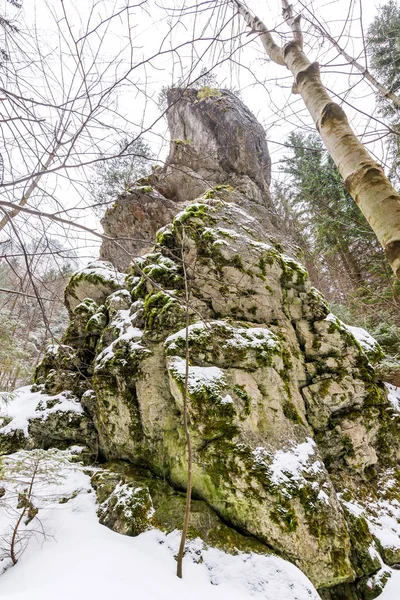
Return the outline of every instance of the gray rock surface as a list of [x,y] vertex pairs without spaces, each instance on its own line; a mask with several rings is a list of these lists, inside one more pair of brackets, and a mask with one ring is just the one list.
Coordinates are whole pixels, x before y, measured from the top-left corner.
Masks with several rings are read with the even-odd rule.
[[[232,96],[213,94],[203,98],[191,91],[186,99],[177,96],[170,126],[180,128],[182,118],[193,124],[180,134],[193,136],[193,144],[174,144],[186,149],[172,150],[164,172],[152,176],[167,195],[186,199],[175,204],[177,215],[155,235],[154,244],[144,255],[145,245],[130,248],[136,254],[126,275],[118,273],[119,254],[112,265],[92,267],[74,275],[65,293],[71,321],[61,346],[48,352],[36,373],[37,382],[51,395],[70,389],[86,413],[76,435],[65,426],[66,435],[74,444],[88,422],[95,429],[100,458],[114,463],[92,480],[99,496],[99,517],[105,525],[132,536],[154,526],[167,527],[184,507],[178,492],[185,490],[187,479],[186,447],[182,421],[186,344],[186,310],[190,318],[188,342],[190,360],[188,385],[190,430],[193,447],[193,493],[200,504],[199,513],[221,518],[234,536],[247,536],[266,552],[276,552],[299,566],[327,599],[371,598],[368,579],[380,569],[378,549],[388,561],[399,555],[397,546],[384,547],[375,534],[378,510],[394,511],[400,500],[395,484],[400,453],[400,415],[393,407],[372,363],[380,357],[379,347],[367,352],[348,327],[331,314],[322,296],[312,286],[290,243],[283,246],[270,214],[268,188],[268,158],[262,147],[256,158],[246,146],[221,152],[219,132],[211,132],[212,117],[230,119]],[[153,211],[158,201],[168,207],[160,221],[166,220],[173,206],[159,195],[143,190],[135,197],[149,199],[149,215],[141,217],[151,235]],[[207,178],[207,190],[194,186],[192,195],[189,169]],[[204,136],[210,135],[210,156],[204,156]],[[371,517],[366,507],[372,498],[377,508]],[[120,220],[130,202],[120,208],[113,209]],[[203,194],[194,202],[186,201],[201,189]],[[259,136],[261,129],[249,127],[250,136]],[[129,223],[137,233],[139,216]],[[185,302],[185,272],[190,302]],[[111,245],[104,254],[113,261]],[[244,176],[251,188],[241,188]],[[194,118],[201,121],[195,131]]]
[[158,185],[165,196],[181,201],[193,200],[207,190],[219,184],[230,185],[246,193],[251,200],[266,206],[270,205],[269,190],[271,175],[271,162],[264,130],[249,110],[238,97],[228,90],[217,90],[205,87],[199,90],[174,88],[168,91],[168,107],[167,116],[171,139],[170,151],[164,172],[160,176]]
[[100,256],[103,260],[110,261],[119,271],[126,272],[133,258],[149,251],[153,244],[157,231],[171,221],[177,210],[176,203],[164,197],[151,187],[147,186],[134,186],[130,192],[121,196],[115,204],[108,209],[102,220],[104,233],[115,241],[104,240],[101,247]]
[[[123,460],[166,478],[178,489],[184,489],[187,478],[186,453],[182,424],[185,342],[185,315],[182,258],[190,283],[190,420],[194,458],[192,491],[229,524],[299,565],[318,588],[332,588],[371,575],[380,565],[366,559],[371,538],[355,543],[338,494],[345,488],[355,494],[372,474],[397,463],[399,456],[399,417],[390,412],[387,396],[361,346],[344,325],[330,313],[322,297],[311,286],[303,265],[265,241],[260,241],[264,226],[231,201],[205,196],[179,213],[171,223],[157,234],[157,244],[150,253],[134,260],[123,289],[109,295],[102,306],[86,300],[75,308],[65,342],[69,345],[53,363],[49,359],[37,370],[48,392],[56,391],[67,373],[86,373],[81,383],[81,401],[97,430],[100,453],[108,460]],[[100,516],[104,523],[131,534],[135,531],[124,520],[117,497],[112,496]],[[132,499],[138,531],[151,525],[148,493],[136,497]],[[95,318],[96,328],[88,326]]]
[[224,197],[229,201],[241,206],[262,225],[262,238],[268,233],[280,242],[282,228],[270,198],[271,163],[265,131],[241,100],[230,91],[207,88],[183,90],[177,88],[169,90],[167,115],[170,132],[170,151],[164,168],[157,167],[147,178],[141,179],[108,210],[102,220],[104,231],[113,240],[104,240],[100,252],[101,258],[112,263],[119,271],[126,271],[133,257],[144,254],[152,245],[157,230],[164,226],[192,200],[208,191],[208,197]]

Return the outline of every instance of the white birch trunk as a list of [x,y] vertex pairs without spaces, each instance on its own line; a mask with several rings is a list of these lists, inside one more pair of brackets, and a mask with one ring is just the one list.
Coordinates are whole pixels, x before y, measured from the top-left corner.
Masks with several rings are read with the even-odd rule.
[[[259,32],[264,47],[271,60],[288,68],[294,76],[294,91],[300,94],[314,121],[324,143],[343,178],[346,189],[357,203],[385,251],[387,258],[394,273],[400,280],[400,197],[385,175],[383,169],[371,156],[355,135],[342,108],[330,98],[321,80],[318,63],[311,63],[302,50],[298,32],[298,18],[295,22],[297,30],[292,26],[295,39],[281,49],[275,43],[266,27],[258,18],[253,16],[238,0],[231,0],[252,31]],[[290,10],[287,1],[283,0],[284,11]]]

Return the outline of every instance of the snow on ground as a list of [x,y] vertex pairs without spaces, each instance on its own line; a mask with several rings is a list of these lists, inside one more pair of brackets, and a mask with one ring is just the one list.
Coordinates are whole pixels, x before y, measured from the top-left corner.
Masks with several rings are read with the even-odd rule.
[[[400,547],[400,504],[395,498],[390,502],[386,500],[370,501],[365,507],[355,501],[345,501],[341,497],[341,503],[353,514],[357,517],[364,516],[371,532],[383,547],[389,548],[393,547],[397,548]],[[389,567],[383,565],[383,570],[373,577],[379,577],[381,572],[390,572],[390,578],[387,583],[382,594],[377,597],[377,600],[399,600],[400,578],[400,571],[394,570]],[[397,485],[396,480],[389,478],[381,487],[388,490],[392,487]]]
[[[296,567],[280,558],[246,554],[231,556],[215,549],[204,549],[200,540],[191,540],[188,555],[184,558],[183,580],[175,576],[176,564],[174,557],[179,543],[179,532],[167,535],[155,529],[132,539],[118,534],[97,523],[95,495],[90,486],[89,476],[84,474],[79,466],[71,465],[62,467],[63,479],[48,486],[41,485],[36,501],[41,507],[38,515],[47,534],[47,541],[41,536],[31,537],[28,545],[17,565],[6,570],[0,578],[0,595],[3,600],[71,600],[122,598],[145,598],[151,600],[205,600],[317,600],[319,596],[307,578]],[[4,508],[0,509],[0,527],[2,532],[8,523]],[[199,564],[200,552],[204,562]]]
[[[0,577],[0,597],[4,600],[70,600],[78,600],[140,597],[149,600],[214,600],[318,600],[319,596],[309,580],[293,565],[276,556],[262,556],[252,553],[242,553],[234,557],[213,548],[205,548],[200,539],[189,540],[187,554],[184,560],[184,576],[182,580],[177,578],[175,557],[181,536],[177,531],[167,534],[154,529],[134,538],[120,535],[99,524],[96,514],[96,497],[90,485],[90,470],[69,462],[68,457],[80,450],[74,447],[69,451],[22,451],[5,459],[5,493],[0,500],[0,531],[2,552],[7,546],[7,528],[14,523],[20,511],[15,509],[18,490],[15,481],[21,479],[26,484],[32,471],[31,462],[38,457],[40,461],[38,484],[34,490],[33,504],[39,508],[38,517],[24,528],[40,532],[42,526],[46,539],[39,533],[29,538],[28,546],[15,567],[10,566]],[[378,600],[397,600],[400,583],[400,572],[386,568],[392,576]],[[11,563],[6,557],[2,565]],[[16,476],[22,469],[23,475]],[[13,504],[13,510],[6,507]]]
[[[395,499],[390,501],[382,499],[375,501],[369,501],[366,507],[355,501],[345,501],[341,499],[342,504],[353,514],[358,517],[363,516],[366,520],[371,533],[376,537],[384,548],[400,548],[400,503]],[[386,483],[385,487],[389,490],[391,485],[398,485],[394,479]]]
[[399,600],[400,580],[400,571],[396,570],[388,569],[388,571],[392,574],[386,585],[382,593],[375,600]]
[[71,412],[83,413],[83,408],[77,399],[63,392],[55,396],[51,396],[37,392],[30,392],[31,386],[26,386],[16,390],[12,393],[11,398],[8,402],[0,404],[0,417],[12,420],[8,424],[0,428],[0,432],[5,434],[13,430],[20,429],[24,431],[25,435],[28,435],[28,427],[30,419],[39,418],[45,420],[49,414],[56,412]]

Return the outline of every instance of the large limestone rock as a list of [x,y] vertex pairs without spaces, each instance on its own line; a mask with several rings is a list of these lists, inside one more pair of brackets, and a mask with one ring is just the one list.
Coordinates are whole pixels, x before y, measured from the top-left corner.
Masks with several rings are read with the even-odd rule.
[[[183,492],[175,489],[165,481],[155,476],[149,471],[132,466],[125,462],[113,462],[104,464],[101,469],[96,470],[91,480],[99,501],[98,514],[101,523],[119,533],[126,535],[136,535],[155,527],[168,533],[181,529],[186,500]],[[200,538],[208,545],[233,554],[240,552],[255,552],[259,554],[267,554],[265,546],[254,538],[242,535],[221,521],[216,514],[204,501],[192,500],[189,538]]]
[[101,247],[100,256],[103,260],[110,261],[119,271],[126,272],[133,258],[149,251],[153,245],[157,230],[172,220],[177,211],[176,203],[164,197],[151,187],[135,185],[130,192],[122,195],[114,205],[108,209],[102,220],[103,231],[110,239],[104,240]]
[[[321,296],[311,287],[305,269],[295,260],[261,239],[261,227],[233,203],[203,197],[176,216],[171,224],[159,232],[153,252],[134,260],[124,288],[109,295],[101,307],[89,303],[77,306],[66,340],[74,353],[55,369],[54,364],[39,368],[41,380],[50,394],[57,378],[64,382],[64,372],[86,372],[80,398],[98,433],[99,451],[108,460],[123,460],[166,478],[178,489],[184,489],[187,481],[186,451],[182,420],[185,357],[184,263],[190,287],[189,370],[190,424],[194,455],[193,492],[237,531],[247,534],[297,564],[319,589],[332,589],[365,579],[380,568],[379,560],[370,557],[371,535],[359,540],[359,526],[344,512],[338,491],[355,496],[367,480],[370,487],[379,473],[399,460],[399,417],[392,412],[384,386],[377,381],[368,357],[349,329],[331,314]],[[121,517],[103,514],[104,522],[119,523]]]
[[169,90],[167,118],[170,131],[170,149],[165,168],[156,167],[151,174],[132,185],[132,189],[120,197],[116,203],[108,209],[102,221],[104,232],[109,238],[104,240],[100,252],[101,258],[112,263],[120,271],[126,271],[133,258],[150,250],[157,230],[169,223],[180,210],[184,209],[188,202],[207,192],[207,198],[222,196],[240,206],[245,206],[248,213],[255,216],[262,224],[262,238],[268,232],[278,242],[281,228],[271,202],[269,190],[271,174],[271,162],[264,129],[238,97],[226,90],[215,90],[207,87],[197,90],[176,88]]
[[[319,589],[323,600],[372,598],[384,584],[380,556],[392,564],[399,556],[400,536],[386,544],[379,536],[379,511],[394,518],[400,495],[390,482],[397,481],[400,452],[399,412],[371,365],[381,354],[375,344],[366,344],[331,313],[321,295],[311,286],[306,270],[296,259],[295,249],[279,237],[269,208],[267,156],[259,127],[250,128],[255,118],[245,114],[249,135],[237,130],[237,148],[221,154],[222,131],[211,134],[212,117],[231,119],[239,128],[241,107],[226,93],[182,97],[171,91],[177,113],[169,119],[172,127],[188,124],[183,140],[192,140],[181,153],[172,149],[165,171],[153,177],[168,196],[176,194],[178,213],[156,235],[152,246],[130,247],[137,253],[125,275],[118,273],[119,255],[107,269],[113,276],[98,278],[92,267],[74,275],[65,293],[71,321],[61,347],[49,351],[36,373],[37,384],[48,394],[72,393],[96,433],[96,453],[113,465],[92,479],[99,496],[99,519],[116,530],[133,536],[153,526],[176,527],[175,509],[183,515],[182,491],[187,487],[186,445],[182,418],[186,347],[186,313],[191,321],[187,334],[190,361],[188,382],[190,431],[193,448],[193,494],[219,530],[220,518],[240,545],[243,536],[257,545],[257,551],[276,552],[299,566]],[[194,172],[215,186],[205,191],[189,183]],[[209,164],[199,150],[208,134],[212,159]],[[256,158],[246,146],[249,138],[261,144]],[[195,202],[188,202],[199,190],[203,193]],[[129,464],[128,472],[114,465]],[[252,167],[246,168],[247,153]],[[201,537],[208,534],[198,526]],[[194,118],[201,121],[195,129]]]
[[218,90],[206,87],[199,90],[175,88],[169,90],[167,116],[171,139],[170,151],[165,168],[160,174],[158,184],[165,195],[180,201],[193,200],[207,190],[219,184],[230,185],[246,193],[251,200],[263,205],[270,205],[269,187],[271,176],[271,162],[264,129],[237,96],[227,90]]

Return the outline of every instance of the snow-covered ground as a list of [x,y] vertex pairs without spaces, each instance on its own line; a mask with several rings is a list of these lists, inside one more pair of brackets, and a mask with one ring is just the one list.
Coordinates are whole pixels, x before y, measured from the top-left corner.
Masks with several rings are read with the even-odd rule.
[[[190,551],[184,562],[184,576],[181,581],[175,576],[176,563],[174,558],[179,544],[178,531],[167,535],[155,529],[134,538],[119,535],[99,524],[96,514],[96,500],[88,477],[80,467],[60,462],[63,478],[48,485],[40,484],[35,501],[41,507],[38,516],[47,536],[45,541],[40,533],[30,539],[28,545],[16,566],[8,568],[0,578],[0,597],[4,600],[71,600],[122,598],[145,598],[151,600],[202,600],[206,597],[211,600],[317,600],[319,596],[307,578],[293,565],[277,557],[267,557],[251,554],[232,556],[215,549],[204,549],[200,540],[190,542]],[[0,529],[4,532],[12,520],[12,514],[4,509],[7,495],[0,501],[4,504],[0,514]],[[28,453],[19,453],[13,457],[24,456]],[[203,563],[198,562],[201,553]]]
[[382,594],[378,596],[376,600],[399,600],[400,590],[400,571],[395,571],[391,570],[391,576],[386,585]]
[[[78,600],[140,597],[150,600],[205,600],[317,600],[319,596],[307,578],[293,565],[277,557],[265,557],[254,554],[232,556],[214,549],[205,550],[199,540],[190,542],[190,552],[184,562],[184,577],[180,581],[175,574],[175,557],[179,541],[178,531],[167,535],[155,529],[134,538],[119,535],[99,524],[96,514],[96,500],[88,477],[79,466],[65,464],[61,459],[59,465],[63,478],[47,485],[40,485],[36,495],[36,503],[41,506],[38,515],[48,538],[44,540],[40,534],[30,538],[28,545],[16,566],[8,568],[0,578],[0,597],[4,600],[71,600]],[[379,600],[399,600],[400,571],[393,571],[392,576]],[[0,515],[1,532],[5,530],[10,521],[10,516],[2,507]],[[57,456],[51,455],[51,460],[58,460]],[[25,452],[13,457],[26,456]],[[201,553],[203,563],[198,562]]]
[[[0,599],[5,600],[78,600],[140,597],[152,600],[202,600],[206,597],[212,600],[318,600],[319,596],[307,577],[292,564],[277,557],[252,554],[228,555],[216,549],[206,549],[200,540],[191,540],[184,563],[184,578],[180,581],[175,574],[176,565],[175,558],[179,543],[179,531],[166,534],[156,530],[148,531],[135,538],[120,535],[99,524],[95,494],[90,484],[90,470],[70,461],[71,455],[80,451],[76,448],[68,451],[48,450],[22,451],[3,459],[5,475],[0,483],[0,573],[6,568],[0,578]],[[26,431],[29,418],[40,416],[45,419],[53,410],[82,411],[74,399],[62,394],[51,398],[22,387],[8,405],[2,407],[2,413],[9,421],[0,431],[5,432],[16,428]],[[383,500],[365,508],[355,502],[345,504],[353,512],[364,515],[372,532],[383,546],[398,546],[400,539],[400,504]],[[34,532],[23,539],[28,545],[15,566],[11,566],[9,547],[11,529],[22,510],[17,507],[18,493],[27,487],[36,460],[39,465],[37,480],[34,486],[33,505],[39,509],[38,516],[21,529]],[[281,452],[274,460],[274,474],[281,481],[282,460],[288,472],[306,464],[314,448],[312,439],[299,446],[290,457]],[[392,574],[379,600],[399,600],[400,571],[383,568]],[[388,489],[397,483],[392,477],[384,484]],[[389,390],[400,401],[398,387]]]

